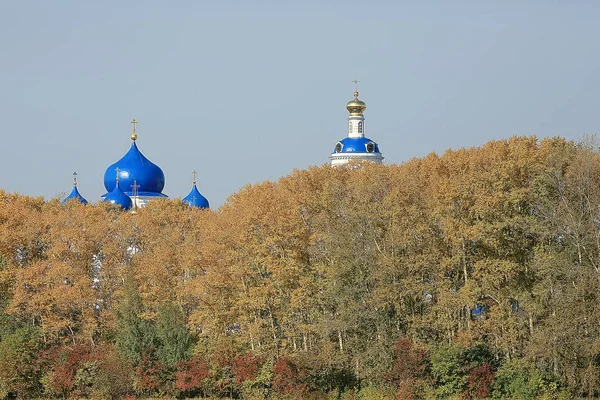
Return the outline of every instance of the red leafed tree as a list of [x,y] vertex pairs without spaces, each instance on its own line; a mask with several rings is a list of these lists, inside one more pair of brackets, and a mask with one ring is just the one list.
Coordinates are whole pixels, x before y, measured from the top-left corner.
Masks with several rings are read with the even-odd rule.
[[417,383],[415,379],[410,378],[410,379],[403,380],[400,384],[395,396],[395,400],[413,400],[417,399],[414,388]]
[[205,390],[204,389],[204,381],[210,376],[209,372],[208,365],[197,356],[196,356],[190,360],[177,363],[177,370],[175,373],[175,388],[182,392],[187,392],[191,393]]
[[140,391],[146,393],[153,393],[160,389],[167,389],[162,387],[164,382],[163,378],[164,378],[166,368],[164,364],[154,359],[151,354],[146,352],[142,356],[141,362],[136,368],[137,382],[137,386]]
[[302,383],[305,374],[300,369],[293,361],[285,357],[280,357],[275,362],[273,370],[273,381],[272,383],[274,388],[284,394],[293,394],[299,396],[301,396],[307,392],[308,388],[306,384]]
[[409,338],[400,338],[396,344],[395,353],[395,360],[392,369],[388,375],[388,380],[390,380],[399,386],[402,381],[411,379],[424,378],[426,374],[426,354],[423,350],[417,349]]
[[66,396],[75,389],[75,377],[78,369],[83,363],[91,358],[90,349],[82,345],[77,345],[55,349],[49,357],[52,361],[52,371],[48,376],[46,382],[46,388],[49,392]]
[[488,398],[492,390],[495,379],[493,370],[488,362],[482,364],[471,369],[468,374],[467,378],[468,382],[468,386],[466,390],[462,395],[462,397],[467,399],[480,398]]
[[391,381],[398,387],[398,391],[396,395],[396,400],[411,400],[416,398],[416,392],[425,382],[427,373],[426,368],[427,355],[424,351],[415,347],[412,341],[408,338],[401,338],[396,342],[395,355],[395,360],[392,368],[386,379]]
[[244,381],[248,381],[255,380],[257,376],[259,370],[264,360],[263,358],[257,356],[250,352],[242,356],[236,357],[233,362],[233,371],[235,376],[235,380],[238,385],[242,384]]

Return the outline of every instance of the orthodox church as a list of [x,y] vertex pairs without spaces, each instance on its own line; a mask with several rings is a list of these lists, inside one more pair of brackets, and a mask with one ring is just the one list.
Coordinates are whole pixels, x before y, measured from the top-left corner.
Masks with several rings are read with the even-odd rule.
[[358,99],[359,93],[355,91],[353,100],[349,101],[346,106],[349,113],[348,122],[348,136],[337,143],[332,154],[330,155],[329,159],[332,166],[337,166],[345,164],[353,160],[371,161],[381,164],[384,158],[380,151],[377,143],[365,136],[365,118],[363,114],[366,109],[366,103]]
[[[120,159],[107,168],[104,175],[104,185],[107,192],[102,197],[103,201],[118,205],[125,210],[133,210],[144,207],[153,199],[169,197],[162,193],[165,183],[165,176],[160,167],[153,163],[141,153],[136,143],[137,139],[136,126],[138,121],[132,120],[133,130],[131,137],[132,143],[128,152]],[[208,208],[210,203],[198,190],[196,184],[196,172],[194,171],[193,185],[189,194],[182,200],[191,207]],[[74,185],[70,194],[62,202],[75,199],[86,205],[86,200],[79,192],[77,188],[76,173],[74,173]]]
[[[136,143],[137,139],[136,127],[137,121],[132,120],[133,130],[131,137],[132,142],[129,150],[121,159],[107,167],[104,176],[104,185],[107,192],[102,197],[103,201],[118,205],[125,210],[133,210],[146,206],[150,200],[161,198],[167,198],[167,195],[162,193],[165,183],[165,176],[160,167],[153,163],[141,153]],[[358,98],[359,92],[355,91],[353,100],[349,101],[346,106],[349,113],[348,122],[348,136],[336,143],[333,153],[329,156],[331,166],[339,166],[354,160],[371,161],[381,164],[384,158],[380,151],[377,143],[365,136],[365,119],[363,114],[366,109],[366,103]],[[193,185],[190,193],[182,200],[191,207],[209,208],[209,202],[198,190],[196,184],[196,172],[193,171]],[[74,173],[73,189],[62,203],[74,199],[86,205],[87,201],[78,191],[77,186],[76,173]]]

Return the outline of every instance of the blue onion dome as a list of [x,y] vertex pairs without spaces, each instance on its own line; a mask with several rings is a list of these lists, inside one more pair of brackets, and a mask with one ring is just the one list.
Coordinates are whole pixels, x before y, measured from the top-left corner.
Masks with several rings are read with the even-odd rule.
[[194,171],[194,175],[193,186],[189,194],[184,198],[183,197],[183,202],[187,204],[192,207],[205,208],[209,208],[209,203],[207,199],[198,191],[196,184],[196,171]]
[[380,151],[377,143],[370,139],[366,137],[348,137],[343,139],[337,143],[334,149],[334,153],[380,153]]
[[73,174],[73,188],[71,192],[62,202],[62,204],[64,204],[68,201],[72,199],[76,199],[78,201],[83,204],[88,204],[88,202],[79,192],[77,188],[77,182],[76,178],[77,174],[75,171]]
[[125,210],[129,210],[132,206],[132,201],[130,197],[121,190],[119,181],[117,180],[115,186],[111,192],[104,195],[104,202],[108,202],[119,206]]
[[[162,193],[165,183],[165,177],[162,169],[146,158],[137,147],[136,142],[137,137],[134,124],[134,131],[131,136],[132,144],[128,152],[119,160],[108,167],[104,175],[104,185],[108,193],[112,192],[116,185],[115,168],[119,169],[119,179],[126,195],[133,195],[133,184],[137,187],[136,195],[141,196],[147,196],[168,197]],[[133,119],[132,124],[138,123]]]
[[62,204],[64,204],[68,201],[72,199],[76,199],[78,201],[83,204],[88,204],[88,202],[78,191],[77,186],[74,186],[71,192],[62,202]]

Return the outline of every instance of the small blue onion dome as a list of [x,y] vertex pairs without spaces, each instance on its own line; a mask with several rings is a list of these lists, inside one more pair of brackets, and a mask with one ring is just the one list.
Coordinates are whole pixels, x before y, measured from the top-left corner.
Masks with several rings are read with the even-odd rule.
[[119,181],[116,179],[116,184],[112,191],[104,196],[104,202],[108,202],[112,204],[118,205],[125,210],[129,210],[132,206],[132,201],[130,197],[121,190]]
[[73,174],[73,188],[71,192],[62,202],[62,204],[64,204],[68,201],[72,199],[76,199],[78,201],[83,204],[88,204],[88,202],[79,192],[77,188],[77,174],[75,171]]
[[380,153],[377,143],[370,139],[366,137],[348,137],[343,139],[337,143],[334,149],[334,153]]
[[68,201],[72,199],[76,199],[78,201],[83,204],[88,204],[88,202],[78,191],[77,186],[73,186],[73,188],[71,192],[62,202],[62,204],[64,204]]
[[[121,183],[121,187],[125,188],[124,193],[129,195],[133,195],[133,184],[137,185],[136,195],[141,196],[147,196],[168,197],[161,193],[165,184],[165,177],[163,172],[158,166],[147,159],[139,150],[134,140],[131,146],[130,150],[118,161],[107,168],[104,177],[104,185],[108,193],[112,192],[116,185],[116,177],[114,172],[118,167],[119,171],[119,179]],[[107,193],[103,197],[109,194]]]
[[184,199],[183,197],[183,202],[187,204],[192,207],[205,208],[209,208],[209,203],[207,199],[199,192],[196,186],[195,181],[193,187],[188,195]]

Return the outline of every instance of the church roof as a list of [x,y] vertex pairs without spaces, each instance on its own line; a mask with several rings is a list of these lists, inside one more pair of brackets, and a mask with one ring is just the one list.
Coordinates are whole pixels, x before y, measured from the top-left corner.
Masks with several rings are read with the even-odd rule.
[[115,186],[111,192],[104,195],[104,202],[108,202],[112,204],[118,205],[125,210],[129,210],[133,204],[131,198],[121,190],[119,181],[117,181]]
[[183,202],[187,204],[192,207],[205,208],[209,208],[209,203],[207,199],[198,191],[196,184],[194,184],[190,192],[187,196],[183,198]]
[[366,108],[366,103],[363,101],[358,99],[359,94],[357,90],[354,93],[354,99],[348,102],[346,106],[347,109],[350,113],[350,115],[357,116],[362,116],[367,107]]
[[80,194],[77,188],[77,172],[73,172],[73,188],[71,192],[62,202],[62,204],[64,204],[68,201],[72,199],[76,199],[78,201],[83,204],[87,204],[88,203],[86,199]]
[[[333,153],[380,153],[377,143],[370,139],[366,137],[348,137],[339,141],[334,149]],[[372,143],[372,147],[368,145]]]
[[88,204],[88,202],[79,192],[76,185],[74,185],[72,190],[70,194],[62,201],[62,204],[64,204],[68,201],[72,199],[76,199],[78,201],[83,204]]
[[[141,152],[134,141],[131,146],[130,150],[119,160],[108,167],[104,175],[104,186],[109,193],[115,188],[116,179],[115,170],[119,169],[118,175],[121,187],[125,189],[124,192],[128,195],[133,195],[133,185],[137,185],[136,195],[141,196],[145,196],[168,197],[162,193],[165,183],[165,177],[163,172],[160,167],[148,160]],[[108,195],[107,192],[103,197]]]

